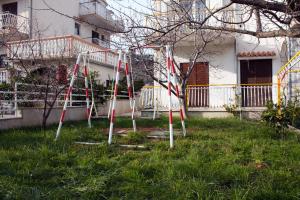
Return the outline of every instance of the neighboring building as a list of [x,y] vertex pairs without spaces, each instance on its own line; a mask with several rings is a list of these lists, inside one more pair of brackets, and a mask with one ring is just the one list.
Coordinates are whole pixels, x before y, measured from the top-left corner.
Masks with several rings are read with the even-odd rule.
[[[233,33],[224,33],[219,35],[214,42],[209,43],[205,51],[205,56],[198,60],[190,78],[188,82],[189,85],[187,91],[188,94],[187,101],[189,107],[195,110],[201,110],[205,109],[214,110],[224,110],[224,105],[237,104],[239,97],[242,107],[264,107],[269,99],[277,103],[277,78],[276,74],[282,65],[287,61],[286,38],[276,38],[258,39],[252,36]],[[202,21],[207,14],[206,6],[213,10],[219,8],[228,3],[228,1],[220,0],[194,0],[190,1],[179,1],[180,5],[191,8],[190,13],[194,20]],[[190,35],[177,44],[174,50],[174,59],[184,68],[188,66],[189,61],[189,57],[193,52],[193,48],[191,48],[195,39],[194,35]],[[245,16],[242,15],[242,7],[238,5],[233,5],[225,10],[219,13],[219,17],[228,22],[240,22]],[[159,89],[154,95],[152,107],[156,100],[162,108],[168,108],[168,97],[165,89]],[[160,15],[171,15],[171,13],[161,0],[154,0],[154,4],[156,9]],[[243,24],[224,24],[224,26],[238,26],[256,29],[255,23],[251,20]],[[221,22],[212,17],[205,23],[213,26],[220,26]],[[179,30],[184,33],[188,32],[190,28]],[[174,98],[174,106],[178,106]],[[202,2],[206,2],[205,7]],[[181,33],[176,32],[177,36]]]
[[[0,0],[0,35],[1,41],[4,45],[1,49],[1,57],[3,61],[0,70],[1,74],[0,81],[7,82],[8,72],[4,67],[4,62],[5,64],[21,70],[20,64],[32,64],[32,70],[42,67],[45,59],[48,63],[57,68],[63,66],[70,69],[75,62],[76,58],[80,52],[92,52],[106,50],[110,49],[111,35],[122,31],[124,27],[122,21],[117,18],[112,11],[108,9],[106,0],[43,0]],[[98,72],[98,81],[104,83],[113,78],[113,67],[117,61],[118,55],[112,51],[91,53],[91,70]]]

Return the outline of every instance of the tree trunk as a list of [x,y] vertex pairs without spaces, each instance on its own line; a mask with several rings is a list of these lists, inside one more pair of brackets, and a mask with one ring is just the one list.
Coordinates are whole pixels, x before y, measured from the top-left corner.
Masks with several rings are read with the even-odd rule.
[[186,93],[186,88],[185,84],[182,84],[181,89],[182,93],[182,97],[181,97],[183,105],[183,113],[185,118],[188,118],[189,117],[188,114],[187,100]]

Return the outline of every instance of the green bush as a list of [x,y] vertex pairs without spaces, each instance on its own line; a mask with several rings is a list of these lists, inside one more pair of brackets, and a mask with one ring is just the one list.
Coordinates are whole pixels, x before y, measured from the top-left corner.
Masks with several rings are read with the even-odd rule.
[[[5,83],[0,83],[0,91],[13,91],[13,87],[9,84]],[[13,98],[13,94],[2,94],[4,95],[0,95],[0,100],[11,100]]]
[[144,133],[136,132],[129,132],[127,137],[124,139],[127,141],[124,141],[128,144],[139,144],[144,143],[146,139],[146,135]]
[[262,114],[262,118],[269,126],[274,128],[276,132],[276,133],[281,135],[285,134],[287,128],[291,121],[291,115],[288,111],[288,107],[283,104],[283,102],[280,106],[276,104],[275,104],[271,101],[270,100],[267,104],[267,110],[265,110]]

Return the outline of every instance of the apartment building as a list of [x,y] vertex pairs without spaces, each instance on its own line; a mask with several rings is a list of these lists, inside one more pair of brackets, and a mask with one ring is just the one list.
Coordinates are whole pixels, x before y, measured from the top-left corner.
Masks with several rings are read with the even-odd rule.
[[[217,111],[224,110],[224,105],[241,104],[242,107],[259,108],[264,107],[269,100],[277,101],[277,73],[281,66],[286,63],[288,57],[287,48],[288,38],[269,38],[261,39],[248,35],[224,32],[207,45],[202,56],[198,59],[195,67],[188,81],[187,94],[187,103],[190,110],[204,110]],[[245,20],[247,16],[243,7],[237,4],[233,4],[206,21],[205,25],[213,26],[238,27],[241,29],[256,30],[255,19]],[[188,12],[193,20],[201,22],[209,13],[218,9],[230,2],[226,0],[196,0],[176,2],[184,9],[184,12]],[[194,48],[195,38],[200,41],[202,37],[197,37],[197,32],[186,37],[176,44],[174,51],[174,58],[183,68],[187,68]],[[162,21],[162,23],[168,23],[174,14],[164,0],[155,0],[153,1],[158,19],[170,19]],[[154,94],[155,98],[152,98],[152,107],[156,104],[160,106],[162,110],[168,107],[168,97],[165,89],[154,89]],[[181,30],[176,32],[178,38],[181,33],[186,34],[191,30],[187,27],[181,27]],[[173,99],[174,107],[178,107],[178,103],[175,98]],[[207,34],[214,34],[211,30]],[[225,21],[231,23],[222,24]],[[176,16],[180,17],[177,11]],[[237,24],[244,21],[244,23]]]
[[60,68],[65,67],[69,69],[75,62],[76,58],[80,52],[99,52],[90,54],[90,62],[91,70],[97,72],[98,75],[97,80],[104,83],[113,78],[113,68],[117,61],[117,55],[115,51],[111,50],[111,39],[112,35],[122,31],[124,27],[122,21],[109,9],[106,0],[66,0],[62,1],[58,0],[0,0],[0,39],[3,44],[1,47],[1,74],[0,81],[5,82],[9,81],[9,73],[6,67],[11,66],[21,71],[20,62],[25,63],[32,63],[32,71],[43,67],[40,60],[46,60],[53,67]]

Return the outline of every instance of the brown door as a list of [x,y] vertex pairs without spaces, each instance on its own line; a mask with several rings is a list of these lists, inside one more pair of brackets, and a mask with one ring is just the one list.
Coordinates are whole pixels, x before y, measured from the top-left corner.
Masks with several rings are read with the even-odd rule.
[[259,60],[240,60],[241,72],[242,95],[242,107],[262,107],[266,105],[267,101],[272,99],[272,59],[263,59]]
[[[188,80],[188,101],[189,107],[208,107],[209,105],[209,64],[205,62],[200,62],[202,63],[196,63],[190,76]],[[183,70],[186,74],[189,64],[189,63],[182,63],[181,65],[183,68]]]
[[17,9],[18,5],[16,1],[15,3],[3,4],[2,7],[2,11],[4,12],[8,12],[15,15],[18,15],[18,7]]

